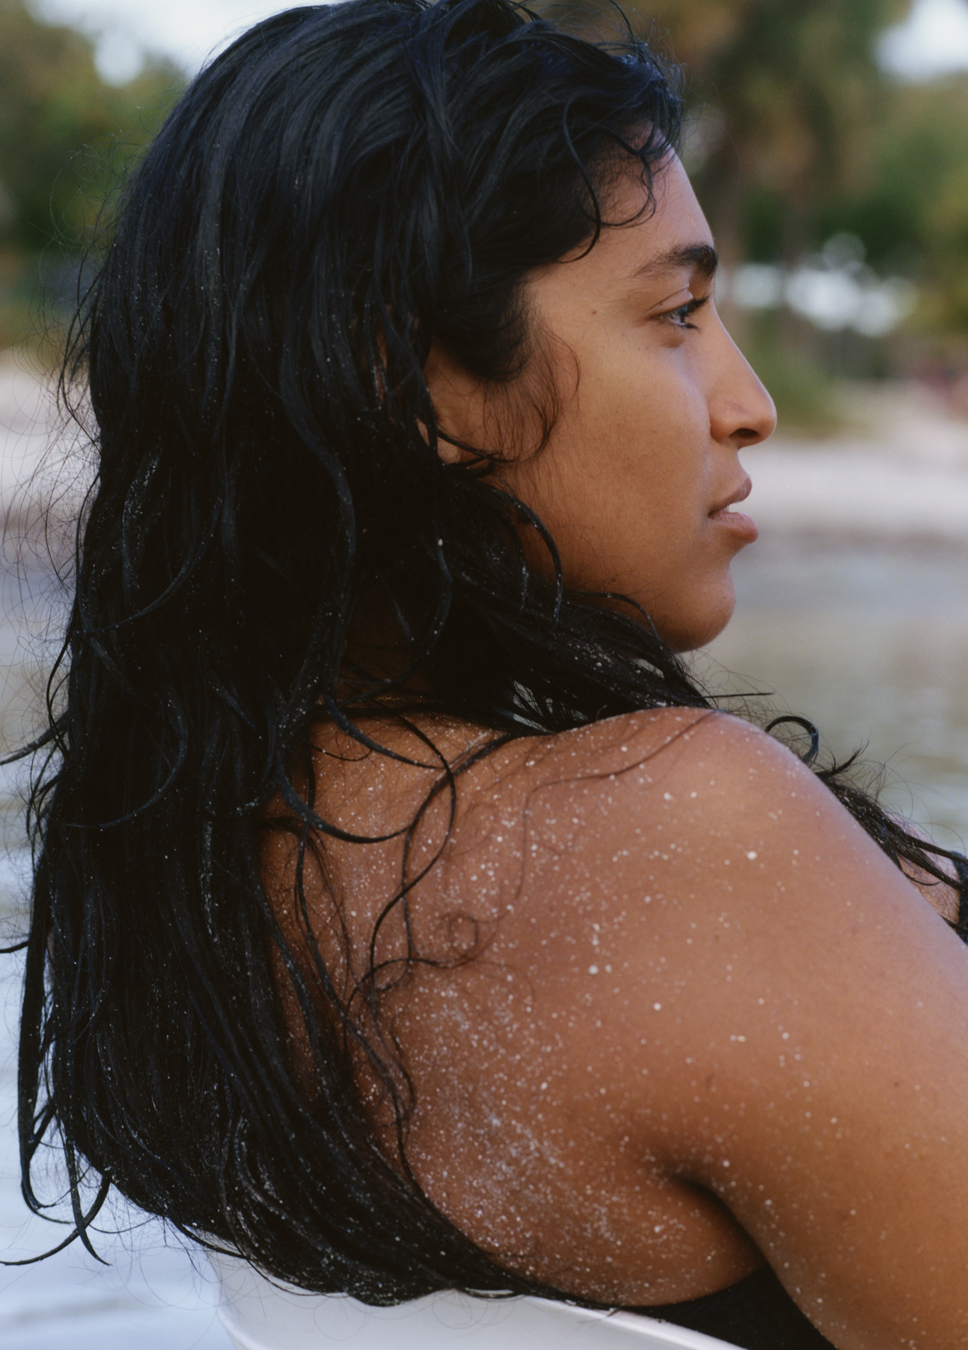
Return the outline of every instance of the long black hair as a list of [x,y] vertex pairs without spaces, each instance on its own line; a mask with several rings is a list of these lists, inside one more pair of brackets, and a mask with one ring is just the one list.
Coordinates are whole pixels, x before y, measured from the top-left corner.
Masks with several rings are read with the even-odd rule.
[[[271,1274],[315,1291],[342,1290],[379,1303],[443,1288],[535,1290],[464,1238],[429,1202],[400,1158],[390,1161],[373,1137],[353,1071],[362,1053],[406,1116],[399,1072],[321,961],[297,961],[266,893],[260,860],[266,803],[282,801],[301,848],[321,855],[336,827],[318,816],[300,770],[320,718],[379,753],[375,713],[434,707],[489,731],[483,753],[515,736],[550,733],[614,714],[666,705],[710,707],[684,665],[634,606],[565,591],[548,532],[495,478],[496,447],[474,446],[446,456],[423,372],[434,342],[494,390],[509,390],[543,361],[521,300],[523,278],[608,229],[600,201],[616,163],[650,178],[676,144],[681,109],[673,75],[637,40],[597,44],[565,33],[507,0],[355,0],[280,14],[246,33],[195,80],[126,186],[104,261],[73,329],[63,388],[88,387],[98,471],[78,534],[74,601],[29,812],[36,865],[20,1060],[20,1114],[25,1193],[36,1207],[30,1167],[47,1137],[60,1138],[81,1237],[110,1185],[183,1231],[242,1253]],[[279,993],[279,961],[295,991],[312,1057],[312,1092],[295,1081]],[[892,855],[923,858],[913,840],[864,796],[828,773],[834,787]],[[393,627],[395,663],[373,667],[352,643],[353,625],[368,605]],[[520,540],[524,523],[543,539],[552,567],[529,567]],[[441,789],[453,795],[458,768],[441,761]],[[551,381],[539,410],[553,419]]]

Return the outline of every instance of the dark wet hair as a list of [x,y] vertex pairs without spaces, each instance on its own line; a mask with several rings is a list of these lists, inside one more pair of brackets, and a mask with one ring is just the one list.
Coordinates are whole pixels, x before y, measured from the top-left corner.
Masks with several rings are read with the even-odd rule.
[[[301,848],[321,855],[335,827],[315,814],[312,789],[297,790],[314,726],[325,718],[372,747],[378,709],[437,708],[491,730],[489,746],[651,706],[711,706],[683,665],[632,604],[606,606],[529,568],[520,542],[522,521],[536,529],[556,566],[553,541],[491,473],[498,447],[468,446],[459,463],[447,462],[423,371],[433,342],[508,398],[526,386],[536,410],[553,415],[553,385],[524,378],[542,370],[542,346],[521,305],[526,274],[597,238],[616,165],[650,177],[676,143],[681,108],[669,71],[638,41],[594,45],[504,0],[353,0],[280,14],[246,33],[195,80],[126,186],[110,245],[72,337],[66,387],[88,379],[99,470],[78,538],[75,599],[31,811],[35,874],[21,1050],[20,1117],[26,1195],[42,1142],[59,1134],[81,1236],[110,1185],[187,1233],[226,1245],[306,1290],[344,1290],[368,1301],[396,1301],[440,1288],[539,1290],[483,1253],[438,1212],[405,1169],[405,1080],[321,961],[296,960],[267,896],[259,860],[266,803],[281,799]],[[361,1055],[382,1078],[400,1123],[401,1158],[392,1163],[374,1140],[353,1070]],[[397,626],[399,666],[371,669],[350,643],[355,615],[373,604]],[[295,1082],[272,951],[289,973],[312,1056],[312,1093]],[[859,794],[847,803],[895,855],[915,845]],[[374,971],[360,995],[378,1015],[380,980]],[[442,762],[441,790],[454,794],[454,769]],[[309,925],[298,880],[293,911]]]

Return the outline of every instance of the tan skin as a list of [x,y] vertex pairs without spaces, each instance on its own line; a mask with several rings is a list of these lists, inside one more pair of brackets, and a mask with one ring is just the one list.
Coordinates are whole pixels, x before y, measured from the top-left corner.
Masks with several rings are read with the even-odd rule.
[[[773,739],[727,716],[671,708],[619,718],[553,737],[519,739],[461,776],[456,821],[448,839],[444,806],[431,810],[419,834],[416,864],[444,852],[410,899],[417,946],[435,957],[472,956],[462,964],[422,965],[387,1005],[417,1090],[407,1158],[430,1195],[463,1230],[507,1265],[582,1296],[628,1306],[687,1300],[729,1285],[769,1261],[799,1305],[839,1350],[947,1349],[968,1344],[968,954],[934,910],[953,903],[942,887],[915,889],[811,773]],[[552,529],[569,581],[631,592],[675,645],[690,648],[717,633],[733,609],[729,562],[752,532],[719,514],[746,482],[736,454],[771,432],[773,406],[718,320],[701,251],[712,239],[677,161],[661,173],[653,216],[606,232],[588,255],[548,267],[529,281],[530,314],[568,355],[562,414],[546,448],[501,470]],[[346,828],[375,833],[410,822],[437,772],[362,754],[331,733],[320,735],[317,809]],[[374,919],[397,886],[402,852],[396,843],[329,848],[339,881],[335,895],[309,880],[314,937],[334,969],[340,962],[332,928],[334,898],[347,918],[353,968],[365,970]],[[469,440],[496,416],[494,399],[438,352],[428,374],[443,425]],[[427,730],[451,760],[482,740],[481,731],[439,718]],[[266,858],[283,909],[292,869],[281,837]],[[643,203],[641,185],[626,177],[614,199],[626,219]],[[399,914],[382,934],[379,955],[403,952]],[[402,731],[380,728],[397,748],[419,752]],[[692,249],[692,262],[666,266],[673,250]]]

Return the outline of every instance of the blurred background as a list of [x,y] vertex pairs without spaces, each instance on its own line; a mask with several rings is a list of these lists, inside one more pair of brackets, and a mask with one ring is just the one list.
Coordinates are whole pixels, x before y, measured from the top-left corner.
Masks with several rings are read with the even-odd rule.
[[[829,752],[843,758],[859,745],[889,804],[953,847],[968,838],[968,132],[968,0],[646,0],[624,8],[637,31],[682,65],[690,119],[684,154],[724,259],[717,299],[729,327],[777,400],[781,427],[771,443],[744,454],[762,538],[736,561],[737,614],[726,632],[694,661],[713,693],[738,692],[813,719]],[[167,0],[163,7],[122,0],[0,0],[0,756],[25,740],[35,725],[64,600],[50,560],[90,466],[81,447],[62,426],[46,381],[85,270],[85,249],[109,216],[119,183],[188,77],[230,37],[279,6],[228,0]],[[107,1220],[127,1232],[102,1238],[107,1268],[74,1246],[38,1266],[0,1269],[0,1343],[8,1350],[227,1349],[204,1262],[167,1242],[160,1227],[120,1211]],[[0,960],[0,1257],[26,1259],[55,1245],[61,1232],[28,1216],[17,1185],[12,1048],[20,980],[16,957]],[[24,860],[18,769],[0,767],[0,931],[12,939],[21,924]],[[613,6],[573,2],[549,7],[577,28],[616,30]]]

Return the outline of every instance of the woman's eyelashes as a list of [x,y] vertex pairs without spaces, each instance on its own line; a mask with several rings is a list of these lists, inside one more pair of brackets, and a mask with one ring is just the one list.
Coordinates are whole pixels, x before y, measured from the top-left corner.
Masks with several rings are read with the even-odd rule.
[[697,325],[689,322],[690,317],[694,315],[708,303],[710,296],[706,295],[701,297],[695,297],[676,307],[657,316],[661,320],[669,322],[673,327],[684,330],[696,329]]

